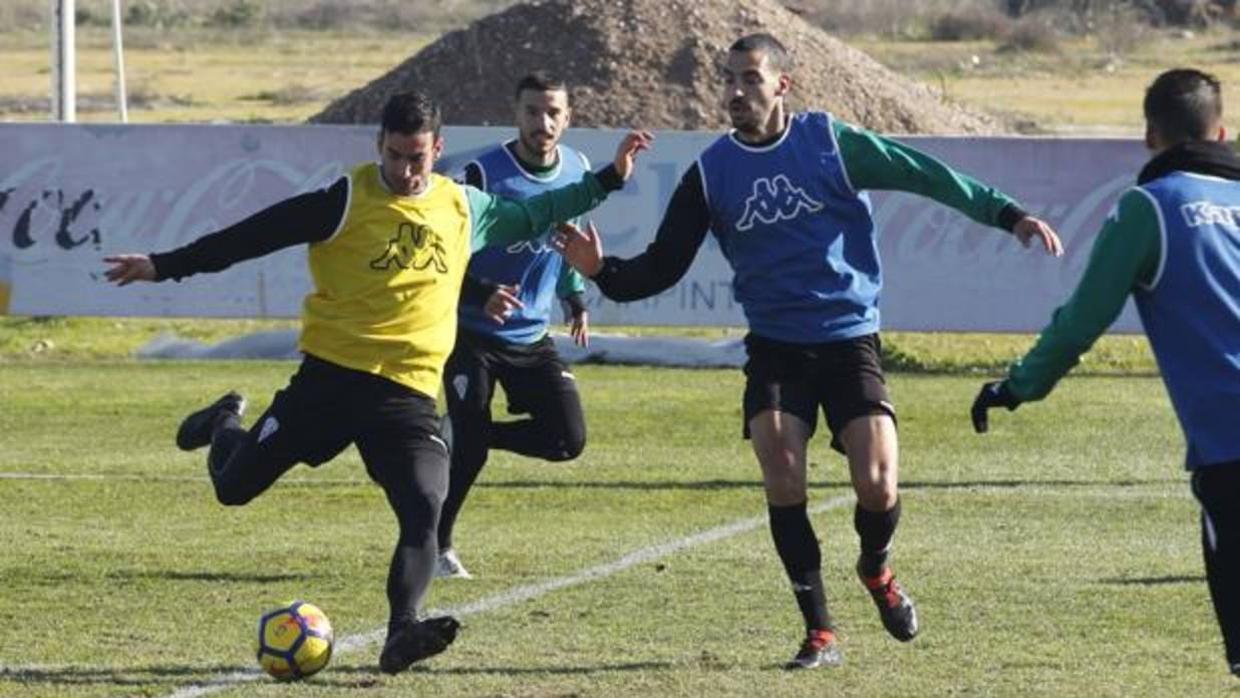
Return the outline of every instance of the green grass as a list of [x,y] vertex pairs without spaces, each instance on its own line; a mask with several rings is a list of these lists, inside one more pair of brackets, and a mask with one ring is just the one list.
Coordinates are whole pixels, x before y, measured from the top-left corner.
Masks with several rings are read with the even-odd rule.
[[[591,430],[588,451],[575,463],[548,464],[495,453],[461,519],[456,543],[478,579],[435,584],[430,605],[454,607],[617,560],[628,553],[742,519],[759,519],[751,530],[532,599],[469,616],[458,644],[420,669],[392,678],[375,672],[375,645],[338,655],[328,669],[295,693],[310,696],[482,695],[495,696],[725,695],[1166,694],[1215,695],[1238,689],[1226,672],[1202,576],[1195,509],[1180,470],[1182,443],[1159,380],[1148,377],[1069,378],[1050,401],[999,414],[985,438],[969,433],[966,412],[979,378],[894,373],[890,382],[900,413],[905,516],[897,541],[896,567],[921,606],[925,634],[909,646],[888,639],[849,570],[856,551],[848,503],[815,516],[833,608],[843,627],[845,667],[791,676],[774,668],[796,648],[799,620],[762,521],[764,508],[756,466],[739,434],[739,371],[582,367],[578,371]],[[200,454],[175,451],[170,436],[186,410],[233,386],[254,397],[260,411],[294,368],[286,362],[157,362],[9,361],[0,370],[0,473],[90,476],[95,479],[0,478],[0,620],[10,632],[0,652],[0,696],[155,696],[253,666],[249,648],[258,612],[291,597],[307,597],[327,610],[341,638],[375,631],[387,612],[382,587],[395,526],[378,489],[368,483],[354,451],[319,469],[299,468],[251,506],[227,510],[213,503]],[[811,454],[814,503],[849,494],[843,463],[817,438]],[[218,696],[287,695],[291,688],[264,681],[233,686]]]

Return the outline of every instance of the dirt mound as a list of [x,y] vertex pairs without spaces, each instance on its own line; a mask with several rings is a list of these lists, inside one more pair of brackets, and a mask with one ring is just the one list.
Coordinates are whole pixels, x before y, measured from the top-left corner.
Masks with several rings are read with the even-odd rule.
[[996,119],[945,102],[928,86],[904,78],[803,20],[774,0],[748,0],[744,3],[716,0],[545,0],[511,7],[444,36],[381,77],[339,99],[310,120],[321,123],[377,123],[385,99],[395,91],[418,88],[441,100],[446,123],[457,125],[505,125],[512,122],[512,88],[520,77],[534,69],[550,69],[569,82],[576,126],[717,130],[727,127],[726,113],[720,106],[719,61],[735,38],[756,31],[769,31],[789,47],[795,62],[792,106],[823,109],[871,129],[886,133],[992,133],[1002,130]]

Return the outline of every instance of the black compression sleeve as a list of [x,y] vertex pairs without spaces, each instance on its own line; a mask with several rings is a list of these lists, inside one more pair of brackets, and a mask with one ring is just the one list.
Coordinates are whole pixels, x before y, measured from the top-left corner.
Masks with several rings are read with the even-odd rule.
[[1001,209],[997,223],[999,227],[1011,232],[1016,223],[1029,215],[1025,210],[1015,203],[1009,203]]
[[671,198],[654,240],[643,253],[627,260],[609,256],[604,258],[602,269],[593,278],[602,293],[612,300],[624,302],[652,296],[672,286],[687,272],[710,226],[710,215],[701,180],[699,166],[695,163],[683,176]]
[[464,169],[464,184],[471,186],[484,191],[486,190],[482,168],[478,162],[469,162]]
[[167,252],[150,255],[158,280],[179,279],[198,273],[220,271],[238,262],[258,257],[286,247],[326,240],[337,230],[345,215],[348,198],[348,178],[342,177],[328,188],[295,196],[272,205],[227,228],[206,235],[182,247]]

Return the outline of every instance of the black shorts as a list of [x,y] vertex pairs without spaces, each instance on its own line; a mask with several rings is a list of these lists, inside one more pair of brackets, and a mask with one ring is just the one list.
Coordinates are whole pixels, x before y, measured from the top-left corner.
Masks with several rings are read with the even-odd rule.
[[889,398],[880,362],[881,340],[877,334],[823,344],[794,344],[776,341],[750,333],[745,339],[748,358],[744,368],[746,384],[743,402],[743,437],[749,438],[749,421],[764,410],[776,410],[796,416],[809,426],[811,435],[816,430],[818,408],[821,407],[832,435],[831,447],[844,453],[839,437],[846,424],[857,417],[885,414],[895,419],[895,409]]
[[[385,459],[366,456],[378,452],[403,452],[403,444],[425,440],[435,441],[442,445],[434,399],[410,388],[377,375],[343,367],[307,354],[287,387],[277,392],[270,407],[252,426],[249,437],[256,439],[256,457],[265,462],[280,464],[305,463],[315,467],[332,459],[351,444],[357,442],[369,471]],[[371,477],[380,479],[380,473],[370,472]]]
[[489,409],[494,384],[498,382],[504,389],[510,414],[526,414],[547,409],[559,401],[562,393],[577,393],[575,378],[561,358],[550,335],[530,344],[512,344],[490,337],[458,330],[457,344],[445,367],[445,390],[448,394],[450,406],[464,402],[473,410]]

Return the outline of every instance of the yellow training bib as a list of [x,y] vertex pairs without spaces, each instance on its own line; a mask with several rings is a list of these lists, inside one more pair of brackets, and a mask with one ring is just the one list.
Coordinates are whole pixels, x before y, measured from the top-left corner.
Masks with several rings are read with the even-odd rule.
[[471,250],[471,227],[468,201],[462,188],[449,179],[433,173],[426,191],[415,197],[395,196],[383,184],[378,164],[370,163],[355,167],[350,174],[348,210],[337,233],[326,241],[310,244],[308,260],[315,291],[305,299],[300,350],[342,366],[379,375],[433,397],[437,396],[444,364],[455,342],[458,297]]

